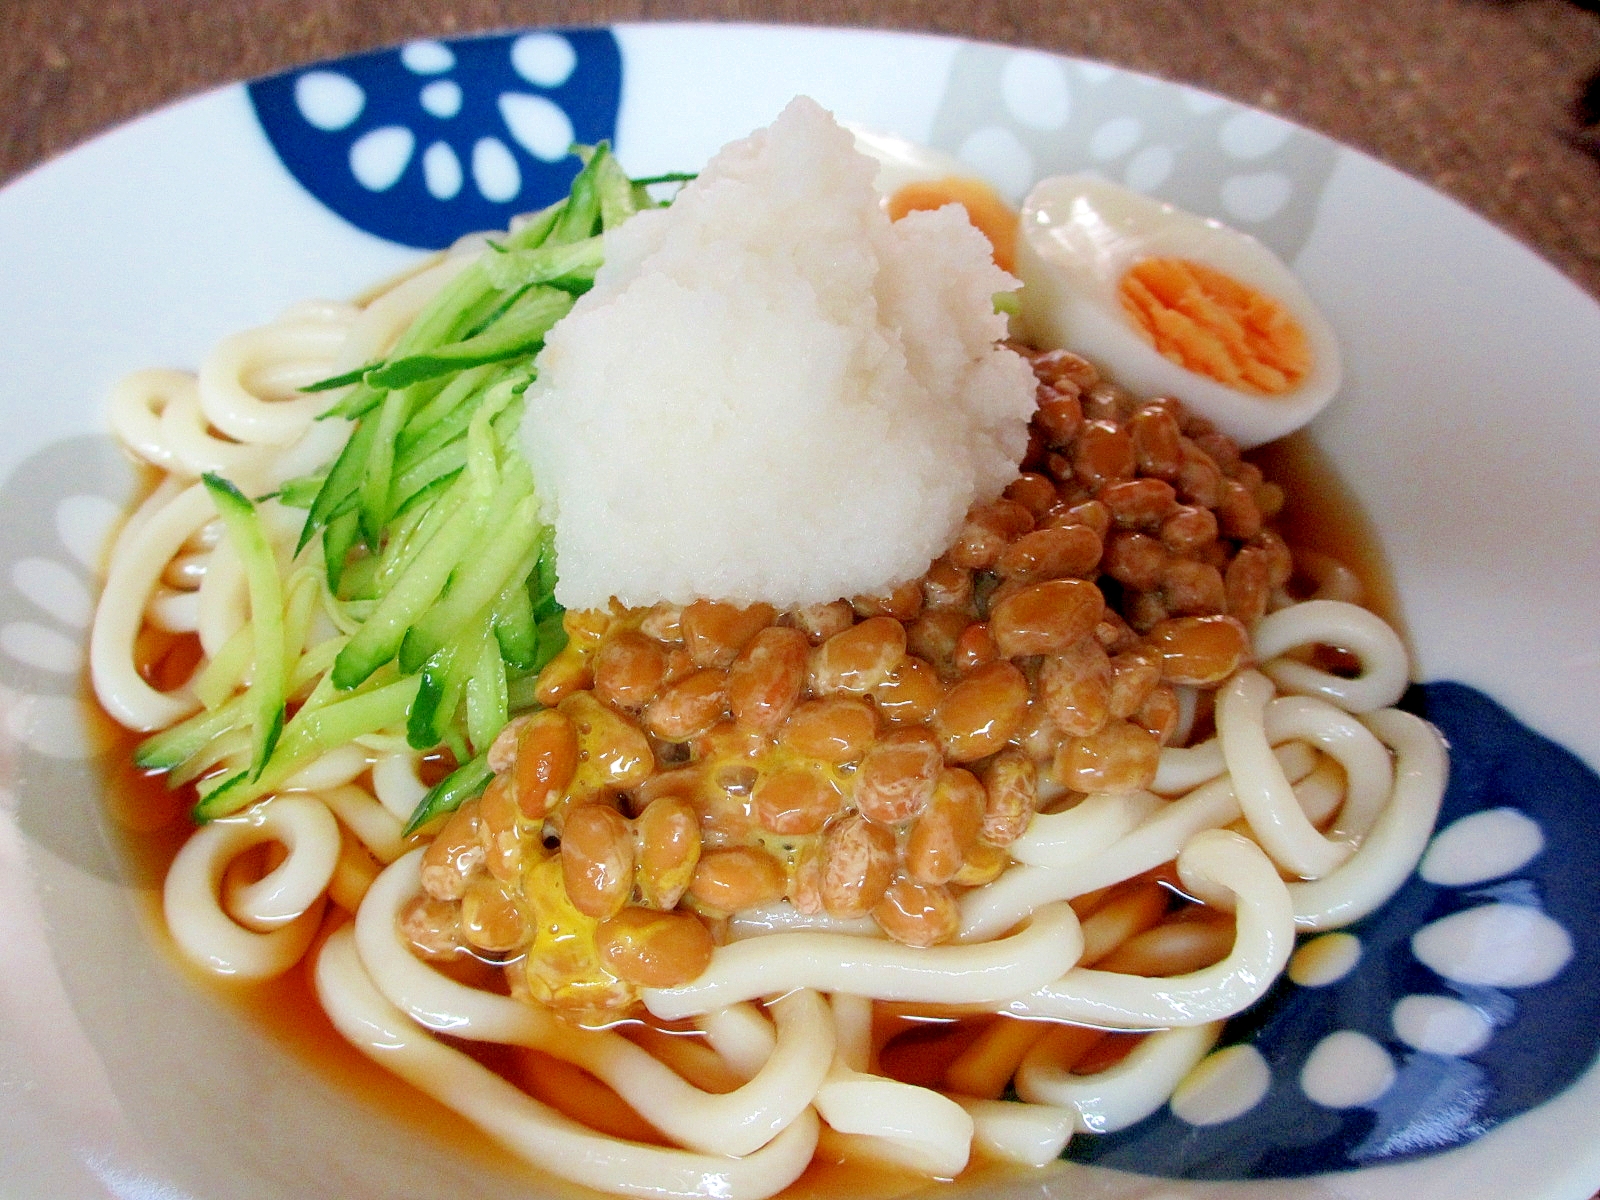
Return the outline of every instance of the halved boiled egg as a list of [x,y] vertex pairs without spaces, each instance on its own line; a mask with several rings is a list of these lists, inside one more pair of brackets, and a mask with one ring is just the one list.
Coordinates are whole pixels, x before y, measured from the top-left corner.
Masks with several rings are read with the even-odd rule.
[[987,236],[993,247],[996,264],[1008,272],[1016,272],[1017,213],[990,184],[973,174],[972,169],[953,156],[910,140],[849,124],[858,150],[879,162],[875,183],[889,217],[896,220],[912,211],[938,208],[953,202],[963,205],[972,224]]
[[1341,382],[1340,349],[1331,328],[1300,282],[1270,249],[1241,232],[1092,176],[1058,176],[1039,182],[1023,203],[1016,271],[1023,281],[1017,332],[1035,345],[1067,348],[1093,361],[1137,395],[1171,395],[1247,447],[1275,439],[1309,422],[1334,396]]

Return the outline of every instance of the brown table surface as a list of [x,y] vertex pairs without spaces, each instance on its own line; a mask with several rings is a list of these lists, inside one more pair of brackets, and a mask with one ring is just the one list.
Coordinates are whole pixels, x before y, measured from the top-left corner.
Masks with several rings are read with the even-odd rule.
[[1579,146],[1572,104],[1583,82],[1600,64],[1600,15],[1571,0],[1319,0],[875,0],[562,0],[5,0],[6,36],[0,47],[0,182],[144,110],[222,82],[416,37],[536,24],[691,19],[817,23],[925,30],[1042,47],[1099,59],[1200,86],[1285,115],[1366,151],[1440,188],[1529,243],[1592,294],[1600,297],[1600,159]]

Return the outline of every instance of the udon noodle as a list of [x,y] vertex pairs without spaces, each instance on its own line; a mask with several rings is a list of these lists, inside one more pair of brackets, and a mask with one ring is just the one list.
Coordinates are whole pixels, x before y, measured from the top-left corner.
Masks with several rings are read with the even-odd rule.
[[[1154,778],[1133,789],[1082,792],[1041,786],[1027,828],[1002,848],[990,879],[955,886],[955,936],[931,946],[887,938],[870,917],[842,918],[785,898],[706,918],[717,942],[703,971],[677,986],[634,988],[636,1006],[595,1015],[540,1003],[514,982],[500,991],[465,984],[428,961],[400,932],[419,897],[432,825],[408,839],[402,832],[428,785],[430,767],[396,727],[333,747],[244,812],[197,827],[173,860],[164,885],[164,919],[182,954],[217,975],[262,980],[295,968],[315,944],[315,991],[332,1024],[350,1041],[544,1171],[609,1192],[646,1196],[765,1197],[785,1189],[816,1156],[858,1155],[937,1178],[959,1175],[975,1155],[1042,1167],[1074,1136],[1123,1129],[1155,1111],[1213,1046],[1223,1022],[1258,1000],[1285,968],[1297,934],[1344,925],[1378,908],[1412,869],[1433,826],[1446,766],[1434,730],[1395,707],[1410,673],[1399,637],[1352,598],[1350,574],[1308,557],[1302,573],[1322,582],[1309,598],[1276,587],[1240,667],[1213,688],[1183,687]],[[158,470],[160,480],[117,535],[93,629],[90,669],[104,708],[130,729],[154,731],[225,701],[245,683],[252,604],[245,570],[200,477],[214,471],[262,496],[336,454],[342,422],[316,420],[328,400],[301,387],[377,359],[428,300],[478,252],[468,244],[360,304],[308,304],[221,344],[193,374],[143,370],[116,388],[111,423],[128,450]],[[457,1047],[477,1041],[537,1051],[589,1074],[651,1126],[653,1141],[604,1134],[514,1085]],[[289,694],[301,698],[347,634],[318,574],[293,557],[299,516],[271,500],[259,506],[282,572],[286,633],[298,665]],[[892,1078],[883,1063],[894,1018],[979,1019],[988,1021],[931,1086]],[[192,672],[157,683],[170,646],[198,648]],[[1098,1059],[1084,1058],[1104,1030],[1138,1032]],[[212,763],[238,762],[249,747],[223,740]],[[647,1036],[653,1024],[698,1036]]]

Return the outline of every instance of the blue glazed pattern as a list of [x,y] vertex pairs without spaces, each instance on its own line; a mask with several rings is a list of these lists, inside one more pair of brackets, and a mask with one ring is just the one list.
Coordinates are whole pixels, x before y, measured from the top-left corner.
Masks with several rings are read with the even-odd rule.
[[614,138],[621,91],[621,54],[610,30],[584,29],[483,37],[446,42],[419,42],[274,76],[250,84],[247,91],[261,126],[289,173],[321,203],[360,229],[395,242],[424,249],[442,248],[467,232],[504,228],[514,215],[540,208],[564,196],[578,166],[568,147]]
[[[1218,1045],[1251,1044],[1272,1068],[1271,1085],[1258,1103],[1235,1119],[1209,1125],[1190,1125],[1167,1108],[1125,1131],[1073,1140],[1067,1157],[1150,1174],[1201,1180],[1305,1176],[1413,1158],[1462,1144],[1554,1097],[1578,1078],[1600,1054],[1600,933],[1592,919],[1592,848],[1600,839],[1600,779],[1575,756],[1521,724],[1496,702],[1474,689],[1446,681],[1414,688],[1404,705],[1438,725],[1449,743],[1451,777],[1437,825],[1441,831],[1474,814],[1510,810],[1539,827],[1543,849],[1508,875],[1459,886],[1435,884],[1416,874],[1378,913],[1348,928],[1363,947],[1358,965],[1333,985],[1306,988],[1282,978],[1261,1004],[1228,1024]],[[1495,905],[1536,912],[1535,925],[1564,930],[1571,940],[1571,957],[1554,977],[1533,987],[1494,987],[1445,979],[1418,960],[1413,941],[1419,931],[1455,914]],[[1360,1035],[1383,1049],[1394,1069],[1393,1082],[1368,1102],[1335,1109],[1307,1098],[1301,1072],[1319,1043],[1338,1030]],[[1489,1035],[1482,1047],[1457,1055],[1418,1049],[1397,1036],[1395,1016],[1402,999],[1417,996],[1459,1002],[1474,1012]]]

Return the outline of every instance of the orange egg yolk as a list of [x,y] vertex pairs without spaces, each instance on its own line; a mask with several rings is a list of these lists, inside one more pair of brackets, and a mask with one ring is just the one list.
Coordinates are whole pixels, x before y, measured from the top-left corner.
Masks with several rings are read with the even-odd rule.
[[989,239],[995,263],[1010,274],[1015,268],[1018,215],[990,186],[978,179],[953,176],[929,181],[917,181],[901,186],[888,200],[888,214],[894,221],[913,211],[936,209],[956,202],[964,207],[972,224]]
[[1119,298],[1125,312],[1158,352],[1178,365],[1238,390],[1264,396],[1282,395],[1298,385],[1311,368],[1311,353],[1303,327],[1278,301],[1206,264],[1184,259],[1159,257],[1142,260],[1126,272],[1119,284]]

